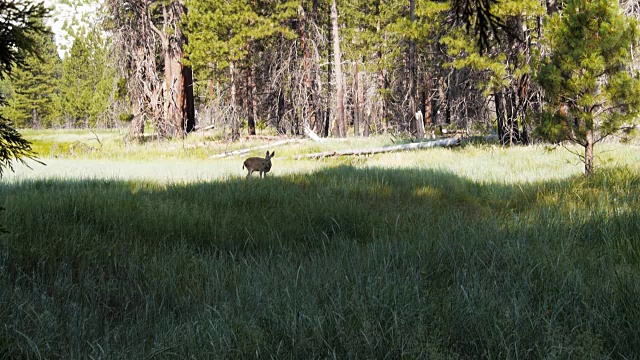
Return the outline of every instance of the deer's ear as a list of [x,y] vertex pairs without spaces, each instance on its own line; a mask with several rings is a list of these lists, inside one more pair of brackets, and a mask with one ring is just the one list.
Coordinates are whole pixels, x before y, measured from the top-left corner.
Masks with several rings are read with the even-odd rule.
[[266,157],[269,157],[269,151],[266,152]]
[[270,156],[270,157],[274,157],[275,153],[275,151],[273,151]]

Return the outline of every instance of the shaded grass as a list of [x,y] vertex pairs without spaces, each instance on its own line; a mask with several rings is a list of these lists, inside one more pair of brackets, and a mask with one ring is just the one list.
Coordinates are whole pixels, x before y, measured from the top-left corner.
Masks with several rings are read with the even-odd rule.
[[512,184],[477,181],[438,169],[340,166],[305,174],[292,174],[248,182],[237,179],[194,184],[99,179],[82,181],[26,180],[0,185],[0,206],[8,209],[0,219],[12,232],[2,237],[0,252],[0,318],[0,356],[7,358],[142,358],[146,357],[245,358],[632,358],[640,352],[640,312],[635,300],[640,296],[640,202],[638,173],[633,168],[605,169],[589,180],[579,176],[566,179]]

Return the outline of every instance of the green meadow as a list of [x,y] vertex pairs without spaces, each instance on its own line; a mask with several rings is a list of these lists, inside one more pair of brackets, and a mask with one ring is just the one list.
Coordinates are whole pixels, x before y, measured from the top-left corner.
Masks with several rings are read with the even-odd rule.
[[292,156],[325,150],[392,145],[391,138],[309,141],[278,146],[268,178],[246,180],[241,161],[248,156],[263,156],[266,149],[215,160],[209,155],[269,143],[263,139],[230,144],[199,134],[185,141],[126,143],[118,132],[26,131],[46,166],[31,162],[5,175],[0,184],[0,222],[9,232],[0,237],[0,358],[47,359],[253,359],[470,359],[570,359],[638,358],[640,347],[640,146],[609,144],[596,147],[598,171],[587,179],[577,158],[564,149],[549,150],[542,146],[504,148],[485,144],[322,160],[294,160]]

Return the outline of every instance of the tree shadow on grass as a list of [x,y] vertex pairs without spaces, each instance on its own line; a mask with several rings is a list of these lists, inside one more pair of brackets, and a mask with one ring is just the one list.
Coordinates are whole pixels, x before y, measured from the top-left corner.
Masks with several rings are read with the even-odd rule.
[[514,184],[481,183],[437,170],[360,168],[341,166],[303,175],[292,175],[247,181],[238,179],[192,184],[165,184],[145,181],[89,180],[74,181],[38,180],[1,185],[0,190],[7,211],[4,220],[12,232],[30,243],[73,236],[80,242],[113,242],[128,246],[142,244],[159,249],[182,241],[203,248],[216,248],[223,252],[268,249],[280,246],[297,249],[314,248],[321,239],[346,238],[365,243],[376,238],[400,238],[411,241],[453,236],[457,228],[475,229],[483,240],[488,236],[499,236],[503,231],[545,229],[558,235],[580,232],[583,239],[597,243],[609,224],[627,238],[638,232],[625,217],[636,215],[639,201],[636,192],[629,190],[639,188],[638,176],[626,169],[602,172],[590,179],[578,177],[560,181]]

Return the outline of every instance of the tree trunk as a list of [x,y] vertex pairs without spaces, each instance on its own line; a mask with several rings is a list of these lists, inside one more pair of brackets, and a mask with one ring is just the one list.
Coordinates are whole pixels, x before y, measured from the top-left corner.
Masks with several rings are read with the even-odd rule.
[[557,12],[558,12],[557,0],[546,0],[546,4],[547,12],[548,15],[552,15]]
[[[385,47],[385,41],[382,41],[378,48],[377,55],[378,66],[377,79],[377,102],[376,107],[377,111],[376,122],[378,128],[382,128],[382,132],[386,134],[388,127],[386,112],[386,101],[385,97],[386,89],[386,72],[384,68],[384,60],[382,51]],[[380,18],[380,1],[376,1],[375,10],[375,14],[378,19]],[[380,21],[379,19],[376,25],[376,33],[381,35],[382,31]],[[384,33],[381,37],[384,38]]]
[[432,103],[431,105],[432,99],[431,92],[432,84],[431,75],[426,72],[424,80],[423,99],[423,104],[424,120],[425,126],[430,128],[433,122],[432,117]]
[[358,62],[357,61],[353,63],[353,91],[354,95],[353,100],[353,110],[354,132],[354,136],[360,136],[360,126],[362,119],[362,100],[360,92],[361,84],[360,74],[358,66]]
[[334,66],[336,89],[336,112],[334,124],[332,131],[332,135],[336,137],[345,137],[346,135],[344,111],[344,96],[343,77],[341,69],[341,60],[340,41],[336,0],[332,0],[331,13],[331,18],[333,38]]
[[510,100],[507,102],[509,107],[507,110],[507,114],[509,114],[510,138],[510,145],[521,142],[520,130],[519,129],[519,113],[518,99],[516,90],[512,88],[510,91]]
[[[448,120],[446,114],[448,111],[447,103],[446,88],[446,83],[444,77],[440,77],[438,81],[438,96],[437,105],[436,124],[439,125]],[[443,119],[444,116],[444,121]]]
[[584,158],[585,166],[585,176],[591,175],[594,169],[594,156],[593,152],[594,140],[594,131],[589,128],[586,132],[586,140],[584,148],[585,148],[585,154]]
[[230,75],[231,91],[231,112],[230,116],[231,128],[231,135],[232,141],[239,140],[240,136],[239,126],[237,116],[237,109],[235,71],[235,67],[232,61],[229,66]]
[[179,128],[177,121],[179,112],[177,106],[181,103],[176,101],[175,96],[178,95],[178,82],[175,78],[181,71],[179,64],[172,53],[169,34],[168,34],[170,25],[169,20],[169,15],[167,9],[167,4],[162,4],[163,16],[163,26],[161,39],[162,43],[162,50],[164,58],[164,86],[163,90],[164,98],[164,123],[160,127],[165,129],[166,135],[171,136],[176,136]]
[[195,99],[193,85],[193,72],[191,67],[186,66],[182,66],[182,77],[184,84],[184,95],[182,105],[182,111],[184,120],[183,125],[183,131],[185,135],[195,130],[196,125],[195,112]]
[[422,139],[425,137],[425,133],[424,120],[423,115],[420,109],[418,109],[414,115],[415,120],[416,138],[418,139]]
[[386,134],[388,129],[388,119],[386,115],[386,102],[385,98],[386,88],[386,79],[385,72],[382,68],[382,55],[379,51],[379,61],[380,67],[378,71],[377,84],[377,126],[382,129],[382,132]]
[[501,144],[505,145],[506,141],[505,126],[505,111],[504,104],[503,95],[502,91],[496,91],[494,95],[495,109],[496,110],[497,124],[498,137]]
[[133,103],[132,105],[133,117],[131,125],[132,137],[137,139],[142,137],[144,133],[144,115],[141,110],[139,101],[132,99]]
[[[363,128],[362,132],[362,136],[367,137],[369,136],[369,131],[368,116],[365,116],[364,85],[363,72],[358,70],[356,78],[357,80],[356,92],[357,100],[356,107],[359,119],[358,120],[358,124]],[[356,135],[359,135],[359,132],[356,132]]]
[[505,133],[506,137],[504,145],[513,145],[514,141],[513,125],[513,120],[515,115],[514,112],[513,99],[511,95],[511,89],[507,89],[507,93],[505,99],[505,110],[506,116]]
[[247,80],[247,108],[248,130],[248,135],[256,135],[255,124],[256,107],[255,92],[254,67],[255,66],[251,65],[248,73]]
[[276,118],[276,127],[278,134],[286,134],[286,129],[283,124],[283,122],[285,111],[285,99],[284,95],[281,90],[278,93],[278,98]]
[[161,40],[164,63],[164,104],[163,124],[157,124],[159,130],[166,136],[172,136],[183,135],[195,129],[195,112],[193,90],[193,78],[191,70],[182,65],[182,61],[184,57],[184,46],[187,40],[180,26],[180,22],[186,10],[183,0],[178,0],[170,4],[162,4],[163,22],[162,32],[151,23],[151,27],[157,32]]
[[300,42],[302,50],[304,75],[304,90],[306,115],[305,118],[305,123],[308,123],[310,127],[317,128],[321,121],[317,102],[316,89],[312,68],[310,50],[307,31],[307,16],[304,10],[303,4],[301,3],[298,8],[298,14],[300,38]]
[[[417,112],[416,70],[415,53],[415,42],[412,37],[409,40],[408,67],[409,103],[409,110],[412,115],[409,126],[410,131],[415,134],[418,139],[424,138],[424,123],[421,127],[416,121],[423,121],[422,113],[420,116],[416,116]],[[409,0],[410,20],[412,24],[415,22],[415,0]]]

